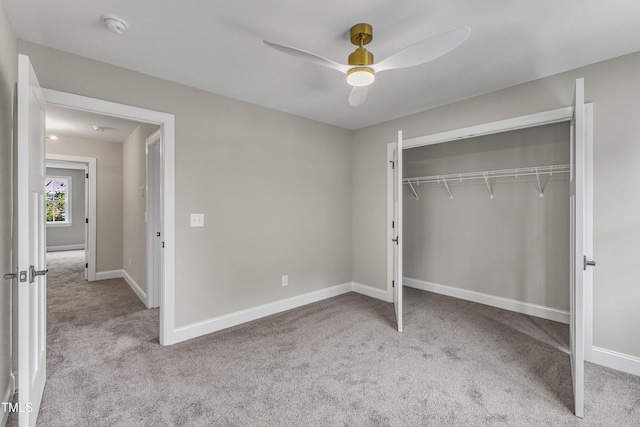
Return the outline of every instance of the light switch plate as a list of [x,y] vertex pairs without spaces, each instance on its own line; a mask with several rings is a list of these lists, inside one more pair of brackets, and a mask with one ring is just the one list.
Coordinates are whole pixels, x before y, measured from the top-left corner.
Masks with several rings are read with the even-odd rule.
[[190,226],[193,227],[204,227],[204,214],[191,214],[190,217]]

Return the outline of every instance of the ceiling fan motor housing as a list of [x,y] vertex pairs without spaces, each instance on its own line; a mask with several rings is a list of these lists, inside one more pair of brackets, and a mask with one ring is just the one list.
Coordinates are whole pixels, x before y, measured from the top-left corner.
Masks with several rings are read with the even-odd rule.
[[373,64],[374,60],[373,54],[365,49],[363,46],[371,42],[373,37],[372,32],[372,26],[365,23],[353,25],[350,31],[350,37],[351,43],[359,47],[354,52],[349,55],[348,64],[353,65],[360,66]]
[[373,54],[364,48],[358,47],[354,52],[349,55],[348,61],[349,65],[361,66],[373,64],[374,60]]
[[372,41],[373,36],[372,31],[372,25],[364,23],[353,25],[350,31],[350,37],[351,43],[357,46],[361,45],[360,41],[362,40],[362,45],[365,45]]

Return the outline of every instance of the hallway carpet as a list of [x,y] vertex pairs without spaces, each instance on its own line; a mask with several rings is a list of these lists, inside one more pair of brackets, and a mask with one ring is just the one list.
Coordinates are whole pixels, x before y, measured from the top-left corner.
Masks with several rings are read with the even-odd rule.
[[[567,325],[531,317],[405,287],[405,333],[395,332],[394,306],[353,292],[165,348],[158,344],[158,310],[147,310],[122,279],[90,282],[81,281],[81,265],[71,266],[67,258],[50,263],[48,314],[48,378],[38,422],[39,426],[224,426],[543,426],[555,425],[640,426],[640,378],[587,363],[585,419],[573,416]],[[66,272],[59,278],[55,270]],[[68,274],[75,268],[79,274]]]

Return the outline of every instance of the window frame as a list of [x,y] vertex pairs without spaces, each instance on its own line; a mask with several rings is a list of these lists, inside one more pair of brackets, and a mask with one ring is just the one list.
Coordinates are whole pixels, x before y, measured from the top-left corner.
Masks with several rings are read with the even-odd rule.
[[[49,227],[72,226],[72,176],[56,175],[46,175],[45,178],[46,182],[55,180],[62,181],[66,181],[66,186],[65,197],[66,207],[65,212],[66,216],[65,221],[46,221],[46,226]],[[45,212],[48,202],[48,193],[45,185]]]

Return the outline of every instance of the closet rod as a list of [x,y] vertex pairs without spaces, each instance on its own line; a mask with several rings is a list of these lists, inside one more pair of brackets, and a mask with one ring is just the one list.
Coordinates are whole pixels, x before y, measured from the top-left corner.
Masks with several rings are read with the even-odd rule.
[[454,173],[428,176],[404,178],[402,184],[409,184],[417,199],[417,195],[413,187],[413,183],[417,185],[424,183],[444,183],[445,186],[451,198],[453,198],[448,183],[456,180],[461,182],[467,180],[482,179],[486,182],[491,198],[493,198],[493,193],[489,181],[490,178],[500,178],[528,176],[536,175],[541,198],[543,195],[543,189],[539,178],[540,174],[548,174],[551,176],[555,173],[568,173],[570,170],[570,164],[564,164],[560,165],[556,165],[516,168],[485,171]]

